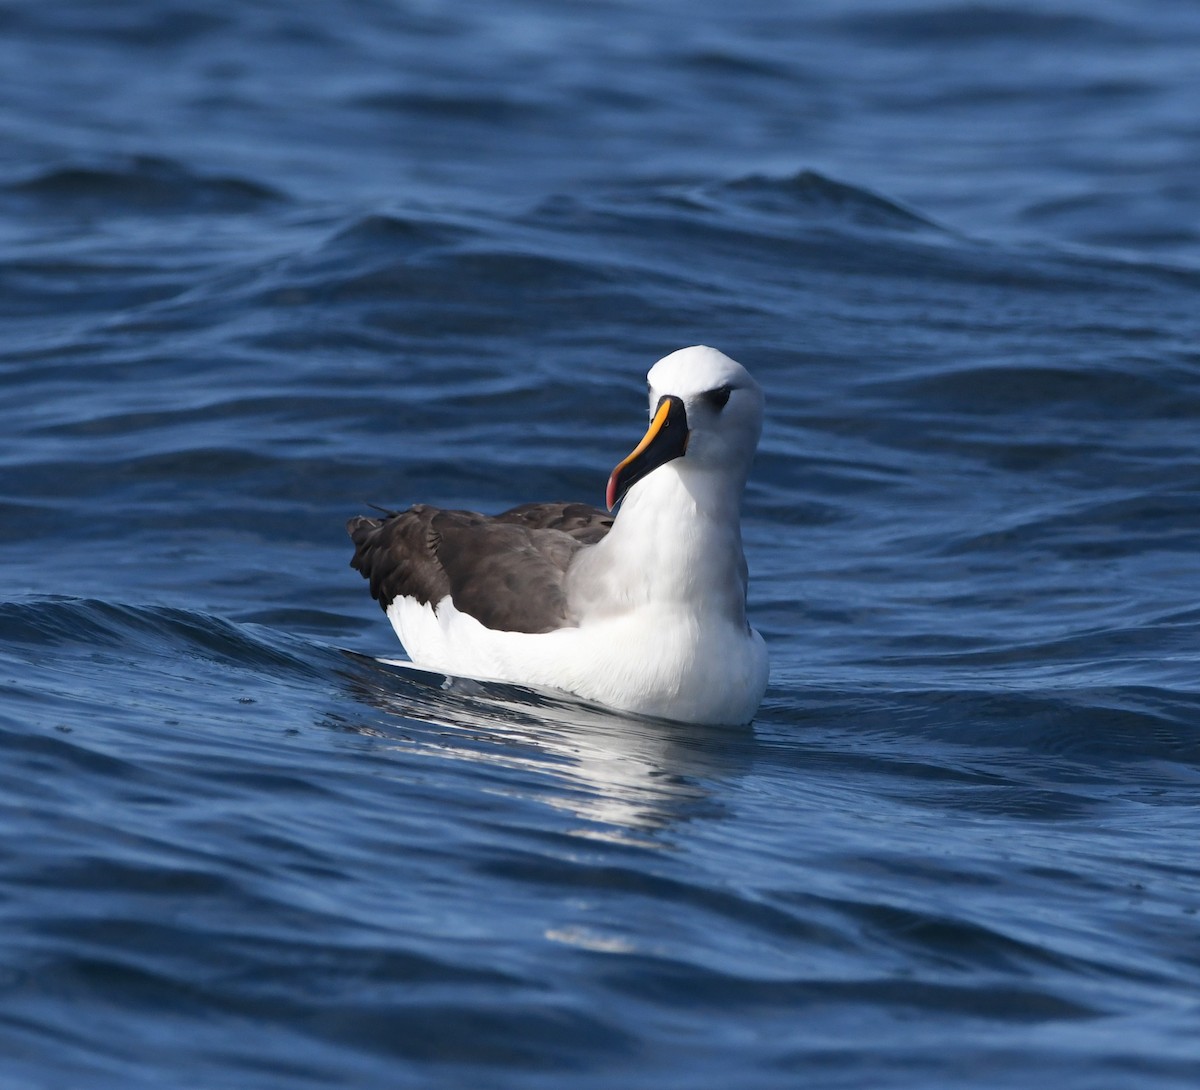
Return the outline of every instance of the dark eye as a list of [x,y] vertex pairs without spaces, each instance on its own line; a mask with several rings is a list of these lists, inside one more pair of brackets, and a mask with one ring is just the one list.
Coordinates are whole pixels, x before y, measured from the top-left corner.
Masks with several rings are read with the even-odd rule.
[[722,410],[728,402],[732,389],[731,385],[725,384],[718,388],[704,392],[702,396],[709,405],[716,411]]

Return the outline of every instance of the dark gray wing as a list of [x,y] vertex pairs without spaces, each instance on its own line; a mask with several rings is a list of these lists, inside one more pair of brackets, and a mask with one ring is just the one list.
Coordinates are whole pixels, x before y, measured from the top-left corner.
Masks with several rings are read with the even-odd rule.
[[589,505],[578,503],[530,503],[515,507],[495,517],[496,521],[521,525],[531,529],[551,529],[566,533],[582,545],[595,544],[607,534],[613,523],[614,516]]
[[526,504],[493,517],[466,511],[444,510],[423,505],[379,519],[359,516],[348,521],[347,529],[356,547],[351,565],[370,581],[371,594],[385,610],[399,596],[436,604],[449,594],[456,608],[471,615],[490,629],[540,634],[573,624],[565,596],[563,576],[576,550],[599,541],[612,525],[612,516],[583,504]]

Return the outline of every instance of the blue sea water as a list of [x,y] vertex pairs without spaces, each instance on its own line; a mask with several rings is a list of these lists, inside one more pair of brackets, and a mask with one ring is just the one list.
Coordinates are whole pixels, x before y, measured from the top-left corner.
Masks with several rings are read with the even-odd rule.
[[[1200,8],[1187,0],[813,0],[549,2],[64,2],[0,8],[0,746],[0,1086],[19,1088],[531,1087],[1188,1089],[1200,1081]],[[535,498],[601,502],[608,471],[642,433],[645,371],[661,354],[690,343],[715,344],[753,370],[768,394],[768,422],[744,508],[753,620],[771,648],[772,684],[754,725],[742,731],[673,726],[387,665],[399,645],[349,562],[344,520],[374,504],[428,502],[492,511]]]

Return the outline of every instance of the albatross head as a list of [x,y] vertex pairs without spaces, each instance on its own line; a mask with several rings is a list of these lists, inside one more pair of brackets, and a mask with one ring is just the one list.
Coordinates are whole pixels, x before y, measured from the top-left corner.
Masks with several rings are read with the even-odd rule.
[[651,426],[634,451],[617,466],[609,479],[606,497],[610,511],[631,487],[664,464],[683,457],[689,471],[716,473],[719,479],[730,481],[739,497],[762,431],[763,399],[761,388],[742,366],[715,349],[703,345],[681,349],[659,360],[648,374]]

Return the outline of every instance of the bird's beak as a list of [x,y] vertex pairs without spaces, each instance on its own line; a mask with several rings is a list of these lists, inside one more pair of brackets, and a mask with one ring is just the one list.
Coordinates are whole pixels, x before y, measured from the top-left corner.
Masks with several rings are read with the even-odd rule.
[[635,449],[615,467],[609,479],[606,494],[607,507],[611,511],[633,485],[663,464],[683,455],[686,451],[689,435],[686,410],[682,399],[672,395],[664,395],[659,401],[647,432]]

